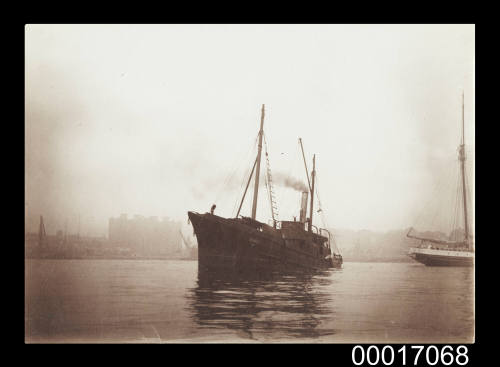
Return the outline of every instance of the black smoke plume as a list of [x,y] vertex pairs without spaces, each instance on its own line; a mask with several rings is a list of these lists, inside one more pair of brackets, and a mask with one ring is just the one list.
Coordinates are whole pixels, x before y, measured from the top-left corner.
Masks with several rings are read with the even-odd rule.
[[304,182],[291,176],[285,174],[280,172],[276,172],[278,173],[273,174],[273,182],[278,185],[285,187],[288,187],[300,192],[308,191],[308,189]]

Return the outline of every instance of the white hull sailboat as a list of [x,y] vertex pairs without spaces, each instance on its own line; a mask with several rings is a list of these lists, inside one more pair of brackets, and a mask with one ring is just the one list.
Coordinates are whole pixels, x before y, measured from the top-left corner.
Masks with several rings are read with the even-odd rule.
[[411,235],[413,228],[410,229],[406,236],[420,241],[420,246],[410,248],[408,255],[415,260],[428,266],[458,266],[462,267],[473,266],[475,257],[473,236],[470,232],[470,227],[468,221],[467,193],[466,184],[465,164],[466,156],[465,152],[464,121],[464,103],[462,94],[462,140],[458,150],[459,154],[461,181],[461,197],[463,210],[464,230],[463,240],[459,241],[447,241],[440,239],[425,238],[421,236]]

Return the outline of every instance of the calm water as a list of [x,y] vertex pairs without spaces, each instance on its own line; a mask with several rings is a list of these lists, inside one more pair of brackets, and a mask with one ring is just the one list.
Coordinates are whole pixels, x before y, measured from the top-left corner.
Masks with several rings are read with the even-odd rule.
[[474,333],[473,268],[434,268],[412,263],[344,263],[344,268],[306,275],[271,276],[264,278],[222,279],[215,277],[198,276],[197,261],[154,260],[26,260],[26,298],[25,302],[26,338],[28,342],[336,342],[425,342],[429,343],[472,342]]

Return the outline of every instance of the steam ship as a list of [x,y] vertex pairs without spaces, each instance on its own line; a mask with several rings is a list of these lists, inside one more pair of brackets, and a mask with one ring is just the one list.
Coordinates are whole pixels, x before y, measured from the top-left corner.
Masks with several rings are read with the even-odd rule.
[[[199,270],[219,270],[240,271],[287,270],[341,268],[343,261],[342,256],[336,251],[332,251],[333,235],[326,229],[313,226],[313,215],[315,180],[315,154],[312,159],[313,167],[310,180],[301,139],[299,140],[309,185],[308,190],[302,193],[300,205],[300,221],[277,221],[275,214],[275,206],[274,197],[271,190],[269,197],[271,203],[272,225],[256,221],[257,202],[259,190],[260,165],[261,161],[265,106],[262,104],[260,127],[258,135],[258,152],[249,177],[235,218],[226,218],[215,215],[213,211],[202,214],[192,211],[188,212],[189,221],[192,223],[198,244],[198,262]],[[252,209],[251,217],[239,216],[244,199],[253,176],[255,176]],[[268,166],[266,184],[272,188],[272,177]],[[308,199],[310,194],[309,218],[306,218]]]
[[[407,234],[408,238],[419,240],[421,245],[410,248],[408,255],[415,260],[428,266],[447,266],[470,267],[474,265],[475,252],[474,247],[474,238],[470,230],[468,219],[467,193],[465,165],[466,158],[465,149],[464,118],[464,103],[462,94],[462,138],[461,143],[458,148],[458,159],[460,163],[460,171],[461,193],[459,193],[461,202],[460,205],[463,209],[463,222],[464,228],[463,239],[457,241],[456,239],[452,240],[434,239],[410,234],[414,228],[411,228]],[[459,229],[455,229],[452,233],[460,233]]]

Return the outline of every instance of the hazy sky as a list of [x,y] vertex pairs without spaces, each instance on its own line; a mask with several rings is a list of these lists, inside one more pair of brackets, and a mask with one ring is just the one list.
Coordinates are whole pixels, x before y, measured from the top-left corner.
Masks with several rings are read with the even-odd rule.
[[[335,228],[386,230],[411,226],[429,211],[448,207],[443,203],[450,192],[443,183],[455,179],[461,119],[461,92],[465,89],[465,119],[470,171],[474,149],[474,77],[475,29],[473,25],[47,25],[26,26],[26,210],[28,230],[36,230],[39,216],[43,214],[49,234],[68,223],[68,231],[75,232],[80,214],[82,233],[107,234],[107,219],[120,213],[166,216],[187,222],[187,210],[205,212],[216,202],[216,215],[233,216],[257,151],[254,145],[259,126],[261,104],[266,104],[265,130],[271,168],[276,177],[285,174],[306,182],[297,139],[302,136],[309,166],[314,152],[317,156],[318,186],[323,212],[328,225]],[[275,185],[280,220],[298,216],[300,193]],[[262,185],[257,217],[264,222],[271,218],[266,189]],[[251,186],[241,213],[250,216]],[[262,174],[267,167],[263,156]]]

